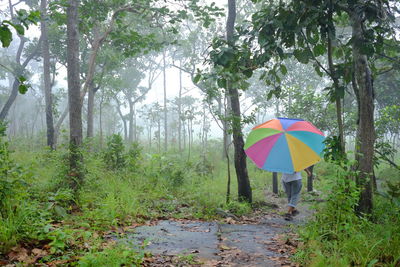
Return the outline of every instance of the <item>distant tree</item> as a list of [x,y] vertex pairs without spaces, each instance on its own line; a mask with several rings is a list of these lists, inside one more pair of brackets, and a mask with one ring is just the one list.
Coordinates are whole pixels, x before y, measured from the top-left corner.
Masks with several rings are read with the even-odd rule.
[[10,72],[15,77],[10,91],[9,97],[0,111],[0,122],[5,120],[12,105],[17,97],[18,92],[24,94],[27,90],[29,86],[26,82],[24,75],[25,70],[30,61],[39,53],[41,40],[37,41],[34,48],[29,53],[24,53],[24,49],[29,40],[24,36],[25,28],[27,29],[30,23],[38,23],[41,14],[37,11],[32,11],[28,14],[25,10],[15,11],[15,6],[21,3],[23,1],[20,1],[14,4],[9,0],[9,8],[11,19],[9,20],[4,20],[0,21],[0,40],[3,46],[4,47],[8,47],[12,40],[12,33],[10,29],[10,26],[15,29],[20,40],[18,49],[15,58],[15,68],[8,67],[0,63],[0,66]]

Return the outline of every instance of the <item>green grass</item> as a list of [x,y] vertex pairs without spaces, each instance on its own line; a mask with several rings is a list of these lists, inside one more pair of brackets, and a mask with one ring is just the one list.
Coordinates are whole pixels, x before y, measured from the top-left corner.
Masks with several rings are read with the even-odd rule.
[[[400,207],[396,205],[388,199],[375,194],[373,214],[369,217],[364,218],[355,216],[350,204],[352,197],[345,192],[353,189],[348,188],[341,193],[340,187],[333,190],[332,184],[337,183],[337,176],[334,175],[335,171],[334,166],[324,163],[327,172],[320,171],[322,181],[317,184],[318,189],[322,191],[325,197],[329,201],[317,205],[317,210],[316,219],[311,221],[305,226],[299,228],[299,236],[304,245],[299,248],[293,259],[305,266],[339,266],[398,266],[400,263]],[[390,173],[389,179],[399,179],[399,172],[394,170],[382,169],[378,173]]]
[[[56,151],[40,150],[27,150],[16,147],[11,155],[13,160],[23,172],[18,176],[26,182],[25,187],[16,190],[21,193],[12,197],[10,203],[20,203],[17,208],[10,207],[13,211],[5,218],[0,217],[0,243],[1,251],[6,252],[12,247],[23,242],[27,244],[46,244],[50,246],[51,254],[43,258],[42,262],[65,260],[75,261],[80,266],[120,266],[120,264],[139,263],[143,255],[139,250],[135,252],[123,246],[112,246],[105,249],[100,244],[106,241],[101,239],[102,233],[126,225],[162,218],[219,219],[216,208],[222,208],[239,215],[251,212],[250,205],[237,202],[237,183],[233,163],[231,167],[231,202],[226,204],[226,187],[227,181],[226,164],[221,158],[220,153],[213,152],[206,156],[207,161],[203,162],[204,158],[192,156],[189,162],[186,157],[180,158],[173,153],[167,154],[152,154],[143,152],[141,157],[134,162],[135,168],[111,169],[105,163],[101,153],[84,153],[85,183],[76,198],[65,186],[68,169],[67,152],[62,148]],[[253,190],[253,198],[255,202],[264,200],[264,189],[271,186],[271,175],[250,166],[249,173]],[[97,234],[100,238],[83,238]],[[73,203],[80,209],[75,211]]]
[[[207,162],[203,162],[204,158],[192,156],[189,162],[186,156],[180,158],[173,153],[163,154],[154,154],[142,152],[142,157],[133,160],[134,167],[112,170],[105,164],[101,153],[84,153],[85,182],[78,196],[74,197],[69,190],[64,188],[67,168],[66,151],[62,149],[52,152],[45,150],[17,150],[11,155],[22,171],[17,173],[26,183],[25,187],[17,188],[17,192],[8,204],[9,216],[0,218],[0,247],[3,252],[20,243],[44,243],[50,245],[52,253],[44,258],[43,262],[71,259],[79,266],[119,266],[123,264],[139,264],[144,256],[142,249],[133,250],[122,245],[103,246],[102,233],[127,225],[163,218],[218,219],[216,209],[221,208],[237,215],[247,214],[252,211],[250,205],[237,202],[237,182],[233,164],[231,164],[231,202],[226,204],[227,175],[226,166],[218,151],[212,151],[206,156]],[[332,196],[332,182],[338,177],[337,167],[321,161],[315,168],[316,178],[315,189],[321,193],[321,197],[332,201],[319,204],[317,220],[299,229],[300,237],[304,244],[293,258],[305,266],[395,266],[400,258],[400,210],[386,198],[376,197],[374,213],[370,220],[360,219],[345,209],[348,200],[339,191]],[[265,201],[265,190],[272,191],[272,174],[258,169],[249,161],[248,168],[253,194],[253,202],[258,203]],[[380,179],[393,181],[399,178],[398,172],[388,168],[382,168],[377,172]],[[332,212],[332,203],[341,200],[343,212]],[[76,203],[79,209],[74,211],[71,203]],[[303,193],[307,189],[304,180]]]

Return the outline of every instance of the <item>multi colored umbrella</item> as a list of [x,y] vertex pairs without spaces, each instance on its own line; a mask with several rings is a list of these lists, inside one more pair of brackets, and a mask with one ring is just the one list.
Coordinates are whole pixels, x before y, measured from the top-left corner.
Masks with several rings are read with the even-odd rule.
[[324,134],[309,122],[300,119],[278,118],[267,121],[253,128],[248,137],[244,148],[247,155],[259,168],[269,171],[276,172],[291,173],[302,170],[316,163],[320,160],[324,146]]

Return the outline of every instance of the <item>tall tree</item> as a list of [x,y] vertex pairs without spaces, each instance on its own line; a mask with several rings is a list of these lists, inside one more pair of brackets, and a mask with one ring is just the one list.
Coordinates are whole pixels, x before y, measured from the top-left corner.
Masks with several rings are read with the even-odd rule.
[[69,0],[67,10],[67,69],[68,91],[69,112],[70,134],[70,184],[72,189],[76,192],[83,182],[83,174],[81,168],[83,157],[80,151],[82,140],[82,110],[80,85],[79,46],[79,34],[78,27],[79,19],[78,12],[79,0]]
[[356,181],[361,191],[359,203],[355,210],[359,213],[366,213],[370,214],[372,210],[372,178],[374,165],[373,164],[375,136],[374,119],[374,91],[372,79],[372,73],[369,66],[368,58],[363,49],[366,45],[365,32],[365,9],[361,4],[356,4],[350,7],[350,17],[352,29],[352,40],[354,71],[354,79],[353,88],[355,91],[359,108],[358,121],[358,126],[356,140],[356,164],[355,169],[359,172]]
[[[234,147],[234,159],[237,178],[238,184],[238,192],[239,200],[244,201],[252,202],[252,193],[249,179],[247,169],[246,159],[246,155],[243,148],[244,144],[242,132],[241,119],[240,105],[238,89],[234,88],[234,84],[228,80],[227,83],[227,89],[230,100],[232,115],[233,115],[232,124],[232,131]],[[226,35],[227,43],[229,47],[234,47],[234,29],[236,14],[236,0],[228,0],[228,16],[226,26]]]
[[52,149],[56,148],[55,147],[54,132],[53,113],[52,94],[51,90],[50,65],[50,54],[48,34],[47,20],[47,0],[41,0],[40,6],[41,10],[41,23],[42,48],[43,66],[43,70],[45,102],[46,123],[47,129],[47,145]]

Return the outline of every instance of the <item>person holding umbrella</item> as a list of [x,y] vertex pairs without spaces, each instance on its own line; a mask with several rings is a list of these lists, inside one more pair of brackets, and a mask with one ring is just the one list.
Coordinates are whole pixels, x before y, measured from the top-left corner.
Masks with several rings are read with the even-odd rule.
[[[301,191],[302,187],[302,179],[301,172],[295,172],[291,174],[286,173],[282,173],[282,177],[281,179],[283,187],[287,196],[288,202],[288,211],[285,215],[285,220],[292,220],[292,217],[298,214],[299,214],[299,212],[296,208],[296,206],[300,198]],[[311,176],[311,172],[310,172],[307,167],[305,170],[309,176]]]
[[286,217],[291,220],[293,215],[299,213],[295,208],[300,196],[300,192],[302,185],[300,171],[306,169],[307,174],[311,175],[307,169],[321,160],[323,154],[325,137],[323,132],[318,129],[310,122],[301,119],[285,118],[272,119],[254,127],[248,136],[244,148],[247,155],[258,167],[266,171],[282,173],[282,180],[288,199],[288,212]]

